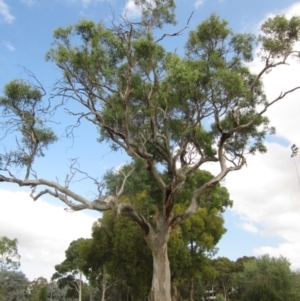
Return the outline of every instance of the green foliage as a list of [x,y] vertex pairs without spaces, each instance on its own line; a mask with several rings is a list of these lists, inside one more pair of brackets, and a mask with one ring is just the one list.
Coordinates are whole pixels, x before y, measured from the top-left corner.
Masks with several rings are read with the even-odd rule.
[[65,301],[65,298],[66,292],[60,289],[57,284],[56,282],[50,282],[47,287],[48,295],[48,297],[47,295],[49,301]]
[[50,128],[45,127],[45,118],[50,114],[49,110],[49,106],[45,106],[42,100],[43,95],[41,90],[20,80],[13,80],[4,87],[4,96],[0,98],[0,108],[2,108],[2,116],[5,121],[1,123],[7,130],[6,135],[16,131],[21,138],[21,140],[17,145],[17,150],[9,152],[1,156],[3,161],[6,161],[8,166],[12,165],[21,166],[25,166],[30,169],[35,157],[38,156],[44,156],[44,150],[58,139]]
[[[257,151],[266,152],[262,142],[266,134],[274,131],[268,125],[268,119],[257,115],[257,105],[267,103],[261,84],[243,63],[252,60],[253,47],[256,41],[255,37],[249,34],[233,34],[226,21],[214,15],[200,24],[195,31],[191,31],[186,45],[187,55],[184,59],[166,52],[154,39],[151,31],[144,35],[127,23],[125,27],[132,35],[132,43],[128,44],[126,39],[120,36],[118,28],[108,29],[102,24],[84,20],[76,25],[57,29],[54,34],[56,47],[49,51],[47,58],[56,62],[64,70],[66,81],[70,83],[74,81],[87,89],[87,95],[91,101],[100,104],[101,120],[95,115],[96,120],[106,125],[100,127],[101,140],[106,139],[115,144],[115,148],[119,147],[123,139],[118,135],[113,138],[106,130],[113,127],[115,133],[124,133],[126,126],[129,130],[131,139],[138,143],[143,143],[147,150],[155,156],[157,162],[166,162],[166,148],[157,140],[144,144],[142,138],[148,137],[152,130],[151,123],[155,122],[159,133],[168,133],[171,144],[178,145],[182,141],[193,146],[207,157],[216,153],[212,146],[214,139],[220,138],[219,127],[229,131],[235,126],[231,109],[239,104],[239,124],[244,125],[255,119],[254,123],[236,132],[228,141],[226,150],[232,155],[240,153],[251,144],[249,152],[253,153]],[[164,6],[169,11],[174,5],[173,1],[157,1],[153,2],[143,1],[135,1],[141,6],[145,20],[156,19],[155,14],[165,15]],[[218,108],[220,116],[225,115],[220,125],[215,124],[211,131],[206,127],[196,125],[195,118],[201,120],[213,115],[214,108]],[[72,45],[73,36],[78,37],[82,42],[80,46]],[[157,144],[165,151],[158,152]],[[158,73],[163,75],[158,82]],[[162,18],[163,22],[168,22],[166,18]],[[205,112],[205,118],[201,112]],[[151,12],[151,17],[147,14]]]
[[37,279],[36,279],[29,284],[29,293],[26,299],[30,301],[47,301],[48,299],[48,284],[47,279],[41,277]]
[[19,260],[20,258],[20,254],[19,256],[17,246],[18,242],[17,239],[12,239],[12,240],[4,236],[5,237],[0,237],[0,271],[7,270],[16,270],[19,268],[20,264]]
[[221,294],[217,294],[215,300],[216,301],[226,301],[226,300]]
[[300,295],[295,292],[296,287],[294,282],[295,274],[291,271],[289,262],[285,257],[276,258],[265,255],[256,259],[248,261],[244,264],[244,270],[237,275],[236,285],[243,300],[257,300],[275,300],[298,300]]
[[84,268],[85,268],[85,263],[84,258],[81,254],[80,249],[81,245],[86,241],[83,239],[79,239],[70,243],[70,247],[65,251],[66,259],[60,264],[55,266],[56,273],[53,273],[52,280],[57,280],[59,288],[67,288],[67,292],[66,295],[69,296],[76,297],[84,291],[82,290],[84,285],[82,277]]
[[[55,59],[61,67],[69,65],[73,68],[65,72],[65,77],[71,79],[74,73],[80,82],[89,81],[95,83],[100,88],[103,79],[106,84],[112,84],[115,74],[114,67],[120,63],[120,61],[124,56],[124,52],[122,49],[122,44],[112,32],[111,30],[106,29],[102,23],[96,25],[91,21],[83,20],[76,25],[65,28],[59,28],[54,31],[55,43],[58,47],[57,52],[53,49],[48,52],[46,56],[47,60]],[[81,46],[71,46],[70,38],[74,36],[78,37],[83,42]],[[91,89],[89,97],[93,97],[93,92]],[[90,77],[91,73],[94,76]]]
[[[123,195],[126,196],[122,201],[130,202],[135,205],[136,208],[148,218],[151,216],[150,222],[155,222],[155,215],[161,207],[161,199],[163,198],[163,194],[157,185],[153,176],[145,167],[144,163],[140,160],[137,160],[132,163],[123,166],[121,171],[125,174],[134,169],[131,175],[127,180]],[[198,199],[199,205],[209,212],[206,213],[211,216],[217,216],[217,212],[221,213],[225,211],[227,207],[231,207],[233,203],[226,188],[218,184],[217,184],[208,191],[205,195]],[[174,211],[176,214],[181,212],[189,205],[191,193],[196,187],[199,187],[213,178],[212,174],[210,172],[203,170],[197,170],[192,177],[188,177],[183,188],[173,200],[174,206]],[[121,172],[109,171],[104,178],[108,193],[112,193],[121,186],[123,179],[123,175]],[[165,179],[169,178],[167,174],[160,175]],[[141,197],[136,197],[139,193]]]
[[[213,187],[204,195],[199,198],[198,202],[201,208],[206,209],[211,216],[215,216],[219,213],[223,213],[227,208],[233,206],[233,201],[231,200],[227,189],[219,184],[218,184]],[[189,204],[191,192],[197,187],[201,187],[202,185],[206,183],[214,177],[210,172],[203,170],[197,170],[193,175],[193,177],[189,177],[186,181],[184,186],[180,192],[175,200],[175,204],[179,205],[174,207],[174,211],[177,213],[181,212],[183,208]],[[198,213],[201,211],[199,209]]]
[[161,28],[165,24],[176,24],[174,11],[176,6],[174,0],[168,0],[164,1],[156,0],[152,1],[142,0],[134,0],[134,3],[138,6],[142,13],[142,23],[149,25],[154,28],[156,27]]
[[152,270],[152,263],[151,254],[141,233],[141,229],[129,217],[123,216],[116,219],[111,212],[106,212],[103,217],[93,228],[93,242],[91,246],[92,252],[96,252],[97,260],[93,255],[88,259],[93,269],[99,272],[105,267],[105,271],[109,275],[108,279],[111,283],[120,280],[115,285],[121,289],[123,282],[133,300],[138,300],[148,294],[151,282]]
[[257,282],[250,285],[242,296],[242,301],[251,301],[255,300],[260,301],[281,301],[286,300],[281,298],[280,299],[279,295],[274,287],[273,287],[267,282],[263,279],[261,279],[257,278]]
[[[184,290],[184,284],[199,276],[206,280],[214,278],[214,273],[211,269],[210,262],[206,257],[215,254],[215,246],[225,232],[223,219],[220,213],[233,204],[226,189],[216,184],[205,197],[199,200],[202,209],[184,222],[172,232],[168,245],[168,251],[172,274],[172,280],[180,290]],[[89,256],[94,266],[98,264],[98,269],[104,264],[109,275],[121,279],[126,279],[126,285],[133,298],[140,298],[146,295],[150,284],[152,271],[151,254],[141,234],[141,230],[129,217],[121,216],[115,219],[114,214],[110,212],[105,212],[103,217],[93,229],[93,246],[90,247],[94,255]],[[142,161],[138,161],[122,167],[122,171],[126,173],[134,167],[134,171],[128,180],[122,198],[122,202],[129,202],[142,213],[154,224],[158,216],[157,199],[161,199],[161,192],[157,187],[150,173],[144,168]],[[208,171],[197,171],[192,178],[188,179],[184,187],[174,201],[174,213],[182,211],[188,204],[191,191],[213,177]],[[108,190],[113,191],[122,184],[122,172],[109,172],[105,178]],[[96,252],[100,257],[96,258]]]
[[27,293],[28,281],[24,274],[21,272],[4,270],[0,270],[0,290],[1,288],[0,294],[6,298],[3,300],[25,301],[25,300]]
[[[261,55],[263,59],[264,58],[269,55],[272,63],[275,63],[275,60],[280,58],[280,57],[289,55],[293,50],[294,45],[299,41],[300,21],[300,16],[294,16],[289,19],[282,15],[278,15],[273,18],[269,18],[262,26],[262,30],[264,34],[260,36],[260,41],[262,42],[264,51]],[[294,52],[296,56],[300,55],[296,52]]]
[[217,292],[223,295],[226,300],[228,298],[227,297],[233,286],[234,281],[236,272],[237,271],[237,267],[236,263],[232,261],[225,257],[219,257],[213,260],[213,266],[216,272],[216,278],[213,283],[215,288]]

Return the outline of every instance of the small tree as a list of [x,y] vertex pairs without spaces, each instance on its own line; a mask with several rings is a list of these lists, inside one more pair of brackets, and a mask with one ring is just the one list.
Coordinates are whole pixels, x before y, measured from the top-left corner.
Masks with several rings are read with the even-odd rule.
[[232,290],[233,286],[233,282],[235,274],[237,267],[236,263],[232,261],[225,257],[220,257],[216,259],[215,259],[213,263],[215,270],[216,268],[217,276],[215,282],[218,293],[222,294],[225,300],[228,300],[228,295],[231,290]]
[[58,280],[59,287],[68,287],[76,292],[78,297],[78,301],[82,301],[83,274],[84,264],[84,260],[82,256],[80,256],[80,251],[79,249],[81,244],[84,243],[84,239],[80,239],[72,242],[71,243],[66,251],[66,259],[60,264],[55,266],[56,273],[52,276],[52,280]]
[[[150,300],[171,301],[171,285],[167,243],[173,229],[196,212],[207,192],[230,172],[239,170],[246,164],[246,155],[266,151],[263,141],[266,134],[274,131],[269,125],[268,119],[263,116],[269,107],[300,87],[294,87],[281,93],[274,99],[267,99],[263,90],[262,77],[277,66],[287,63],[288,59],[300,55],[295,46],[299,40],[300,18],[295,16],[289,20],[283,16],[272,17],[262,25],[262,34],[259,38],[249,34],[234,34],[229,28],[227,22],[214,15],[210,17],[190,33],[183,58],[175,53],[165,50],[162,43],[167,37],[178,35],[182,30],[166,35],[160,31],[164,24],[175,24],[175,0],[159,1],[136,0],[135,4],[141,9],[141,19],[133,23],[124,16],[121,21],[113,20],[111,27],[84,20],[75,25],[55,30],[53,48],[47,53],[47,59],[55,63],[62,71],[62,77],[57,86],[56,95],[76,102],[82,107],[77,111],[70,101],[67,110],[72,116],[77,116],[79,125],[83,119],[93,124],[99,131],[101,141],[108,141],[114,150],[123,149],[131,157],[142,161],[159,190],[155,220],[151,221],[129,202],[122,202],[121,198],[125,183],[130,174],[124,174],[124,181],[116,193],[100,196],[92,201],[72,190],[71,183],[77,170],[72,166],[72,176],[66,178],[65,183],[39,178],[36,171],[31,178],[34,161],[56,138],[52,130],[46,127],[47,106],[43,106],[41,91],[16,80],[6,86],[0,104],[3,109],[3,125],[7,125],[10,131],[17,130],[20,137],[14,151],[1,154],[1,169],[0,182],[8,182],[33,188],[32,196],[34,200],[46,194],[58,198],[73,210],[91,209],[101,211],[111,210],[118,214],[127,214],[140,226],[153,258],[153,274]],[[189,204],[180,212],[173,211],[177,198],[187,179],[207,162],[217,163],[219,170],[215,176],[199,186],[195,186],[189,197]],[[258,74],[251,73],[247,64],[253,60],[254,45],[260,44],[260,58],[264,65]],[[17,176],[12,169],[14,165],[25,167],[24,176]],[[44,190],[36,191],[40,186],[47,186]]]

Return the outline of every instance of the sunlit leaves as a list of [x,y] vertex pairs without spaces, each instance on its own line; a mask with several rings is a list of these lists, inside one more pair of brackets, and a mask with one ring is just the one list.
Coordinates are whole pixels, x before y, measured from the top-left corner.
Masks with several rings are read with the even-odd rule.
[[228,21],[222,20],[217,16],[213,14],[205,21],[198,25],[196,31],[191,31],[187,45],[186,46],[188,54],[202,55],[204,56],[209,55],[213,55],[216,50],[220,56],[226,52],[225,43],[226,40],[232,31],[227,27]]
[[[291,54],[294,50],[293,48],[296,42],[298,42],[300,35],[300,16],[294,16],[289,19],[282,15],[278,15],[273,18],[269,18],[262,26],[262,30],[264,34],[259,37],[262,42],[264,51],[262,54],[262,58],[275,59],[275,58],[286,57]],[[295,51],[295,55],[299,57],[299,52]]]
[[176,6],[174,0],[166,0],[162,1],[158,0],[134,0],[134,2],[140,10],[142,14],[142,22],[152,27],[156,28],[161,28],[165,24],[176,24],[175,16],[174,11]]
[[57,138],[53,131],[45,125],[51,113],[50,106],[43,101],[44,92],[41,89],[20,80],[13,80],[4,87],[4,96],[0,98],[0,107],[2,110],[2,117],[1,124],[5,132],[5,136],[10,133],[15,132],[18,141],[16,150],[4,153],[1,160],[6,161],[7,166],[13,164],[13,165],[26,166],[30,168],[33,161],[36,156],[43,156],[46,148],[57,140]]
[[111,30],[106,29],[102,23],[95,24],[93,21],[83,20],[77,24],[64,28],[59,28],[54,31],[55,45],[57,48],[52,48],[46,55],[47,60],[52,60],[65,70],[65,76],[68,80],[83,84],[87,81],[91,87],[90,95],[94,88],[96,89],[100,87],[99,82],[105,79],[105,82],[109,81],[114,73],[113,69],[124,55],[124,50],[122,45],[122,41],[118,40]]

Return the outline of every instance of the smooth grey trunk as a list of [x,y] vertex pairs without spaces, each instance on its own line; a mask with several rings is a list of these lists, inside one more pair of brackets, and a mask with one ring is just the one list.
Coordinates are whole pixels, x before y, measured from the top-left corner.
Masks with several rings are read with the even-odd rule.
[[170,229],[165,223],[163,218],[161,218],[157,225],[157,231],[150,231],[146,237],[147,243],[152,253],[153,261],[153,272],[152,285],[150,295],[150,301],[171,301],[171,281],[170,266],[168,257],[168,253],[167,242],[169,238],[170,233]]
[[167,251],[167,244],[166,244],[157,250],[158,251],[152,252],[153,258],[153,272],[152,285],[150,297],[150,301],[171,301],[171,293],[170,268],[168,256]]

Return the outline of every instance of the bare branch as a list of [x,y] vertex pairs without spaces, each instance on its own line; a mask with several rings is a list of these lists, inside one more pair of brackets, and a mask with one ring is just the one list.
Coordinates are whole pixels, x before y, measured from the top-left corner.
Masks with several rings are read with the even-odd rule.
[[194,13],[195,12],[192,12],[188,19],[186,24],[185,27],[178,31],[170,34],[168,33],[163,34],[159,39],[154,42],[157,43],[164,39],[166,37],[170,37],[179,36],[182,32],[188,28],[189,24],[190,21]]

